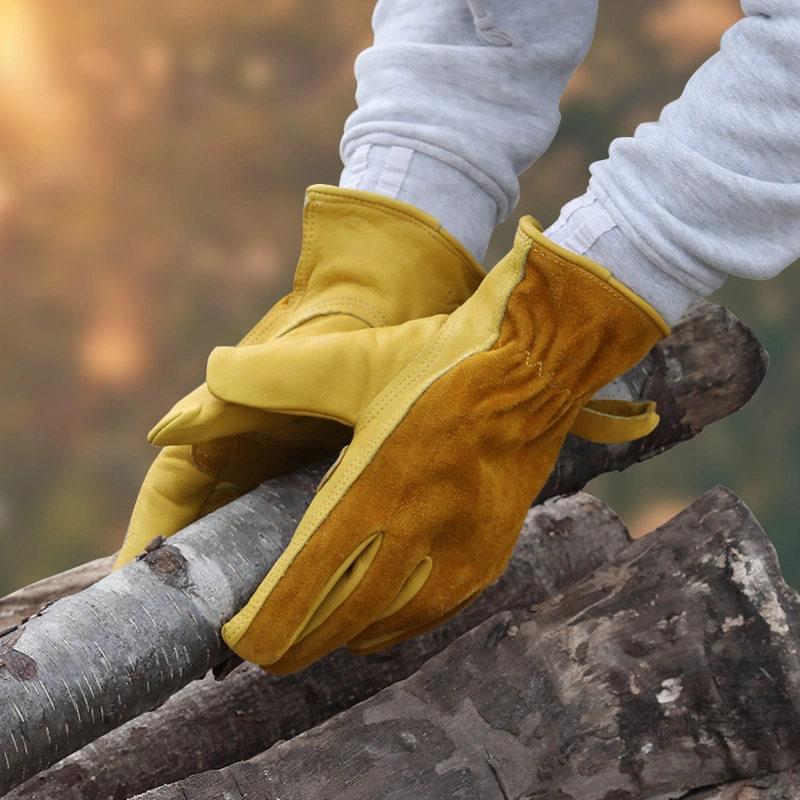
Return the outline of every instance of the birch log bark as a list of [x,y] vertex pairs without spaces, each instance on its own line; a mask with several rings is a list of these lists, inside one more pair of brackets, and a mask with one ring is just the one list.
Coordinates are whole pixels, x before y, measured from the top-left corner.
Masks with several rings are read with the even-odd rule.
[[[266,485],[181,533],[134,564],[69,600],[61,601],[0,640],[0,692],[7,701],[0,705],[0,792],[4,792],[56,760],[125,721],[162,703],[168,696],[227,656],[218,632],[222,622],[238,610],[278,556],[313,493],[322,465]],[[753,393],[766,369],[766,354],[750,331],[723,309],[704,303],[697,305],[680,326],[639,365],[620,381],[617,390],[635,399],[648,390],[661,399],[662,424],[650,437],[628,445],[585,447],[571,436],[552,479],[539,498],[576,490],[601,471],[626,467],[696,434],[702,426],[741,407]]]
[[78,593],[107,575],[112,571],[116,555],[104,557],[51,577],[39,581],[0,599],[0,631],[18,624],[40,612],[44,606],[51,604],[62,597]]
[[736,496],[719,486],[651,535],[630,545],[613,565],[599,571],[560,597],[528,611],[501,612],[457,640],[411,676],[323,724],[248,761],[146,792],[138,800],[193,800],[269,798],[359,800],[378,797],[388,800],[510,800],[633,800],[680,795],[692,789],[786,769],[800,758],[800,597],[782,581],[775,553],[752,515]]
[[60,600],[0,640],[0,793],[4,793],[30,776],[128,720],[163,703],[173,693],[232,655],[221,639],[221,625],[242,606],[285,547],[328,464],[320,464],[274,481],[184,530],[140,559],[77,594]]

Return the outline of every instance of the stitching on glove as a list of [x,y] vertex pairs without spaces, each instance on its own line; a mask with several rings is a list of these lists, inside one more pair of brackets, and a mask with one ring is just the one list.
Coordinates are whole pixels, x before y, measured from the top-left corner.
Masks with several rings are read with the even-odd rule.
[[[390,323],[376,306],[369,302],[353,297],[344,296],[336,300],[337,306],[334,306],[330,300],[320,301],[307,305],[302,310],[308,315],[292,322],[291,328],[281,332],[280,337],[301,323],[318,316],[348,313],[339,309],[349,304],[360,310],[372,311],[380,324],[376,326],[371,320],[356,317],[371,327],[387,327]],[[353,312],[350,316],[356,316]]]
[[[238,346],[247,346],[250,344],[261,343],[262,337],[266,339],[270,338],[271,332],[288,316],[292,309],[289,307],[295,303],[289,300],[285,305],[279,308],[274,308],[269,311],[240,342]],[[289,299],[293,296],[289,294]]]

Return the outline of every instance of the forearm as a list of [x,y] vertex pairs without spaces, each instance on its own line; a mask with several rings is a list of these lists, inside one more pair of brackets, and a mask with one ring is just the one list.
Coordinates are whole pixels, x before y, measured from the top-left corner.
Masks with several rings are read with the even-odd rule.
[[[665,108],[658,121],[639,126],[634,136],[614,141],[607,159],[593,164],[590,192],[567,207],[547,235],[566,248],[600,262],[674,323],[697,295],[711,293],[731,273],[750,278],[771,278],[800,255],[800,20],[800,0],[744,0],[745,17],[724,35],[720,52],[698,70],[679,99]],[[492,227],[510,213],[518,197],[517,176],[546,150],[559,124],[558,102],[568,80],[589,47],[597,8],[594,0],[574,0],[561,4],[513,0],[493,4],[497,25],[522,42],[515,46],[488,46],[478,38],[467,0],[424,5],[407,0],[381,0],[374,15],[375,44],[357,59],[359,109],[348,120],[342,145],[346,179],[354,177],[350,160],[372,148],[372,174],[360,175],[361,188],[381,193],[381,177],[390,148],[402,148],[409,159],[395,196],[430,212],[481,259]]]

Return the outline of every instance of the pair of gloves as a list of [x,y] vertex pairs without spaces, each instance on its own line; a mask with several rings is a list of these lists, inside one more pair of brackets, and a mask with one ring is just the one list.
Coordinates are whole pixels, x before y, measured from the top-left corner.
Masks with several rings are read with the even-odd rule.
[[431,629],[469,603],[504,570],[529,507],[548,478],[568,432],[599,442],[625,441],[648,434],[658,422],[653,403],[591,400],[596,391],[639,361],[670,330],[653,308],[613,278],[608,270],[547,240],[533,218],[522,218],[512,251],[488,274],[431,216],[396,200],[353,190],[316,186],[307,190],[302,251],[292,294],[280,301],[237,347],[216,348],[209,359],[206,383],[178,403],[150,434],[150,442],[164,447],[142,485],[117,567],[133,559],[155,535],[173,533],[266,480],[341,449],[341,456],[319,489],[288,546],[245,607],[222,628],[225,641],[238,655],[278,674],[297,670],[344,643],[363,655]]

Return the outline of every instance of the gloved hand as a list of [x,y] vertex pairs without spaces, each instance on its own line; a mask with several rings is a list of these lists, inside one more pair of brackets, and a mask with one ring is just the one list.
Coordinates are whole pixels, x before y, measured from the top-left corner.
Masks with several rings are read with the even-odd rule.
[[549,476],[569,431],[599,441],[618,441],[648,434],[659,421],[652,403],[628,404],[618,401],[588,401],[596,391],[639,361],[670,330],[654,309],[589,259],[569,253],[545,238],[532,218],[523,218],[511,253],[491,272],[471,298],[452,313],[411,321],[398,326],[329,334],[242,348],[217,348],[209,360],[207,379],[211,393],[232,403],[335,420],[355,428],[351,443],[316,495],[288,547],[246,606],[222,629],[226,643],[239,655],[276,674],[294,671],[346,642],[356,653],[368,653],[430,629],[467,604],[503,572],[528,509]]
[[[429,215],[407,204],[375,194],[327,186],[311,186],[306,195],[302,249],[292,293],[277,304],[240,343],[239,349],[257,348],[267,353],[272,343],[401,323],[415,318],[453,311],[476,290],[485,273],[469,253]],[[157,534],[168,536],[265,481],[341,449],[353,431],[342,422],[311,418],[275,404],[268,411],[254,405],[217,399],[204,384],[180,401],[149,434],[150,443],[165,446],[145,477],[116,567],[131,561]],[[235,394],[247,375],[229,376],[227,390]],[[290,366],[299,384],[307,379],[294,364]]]

